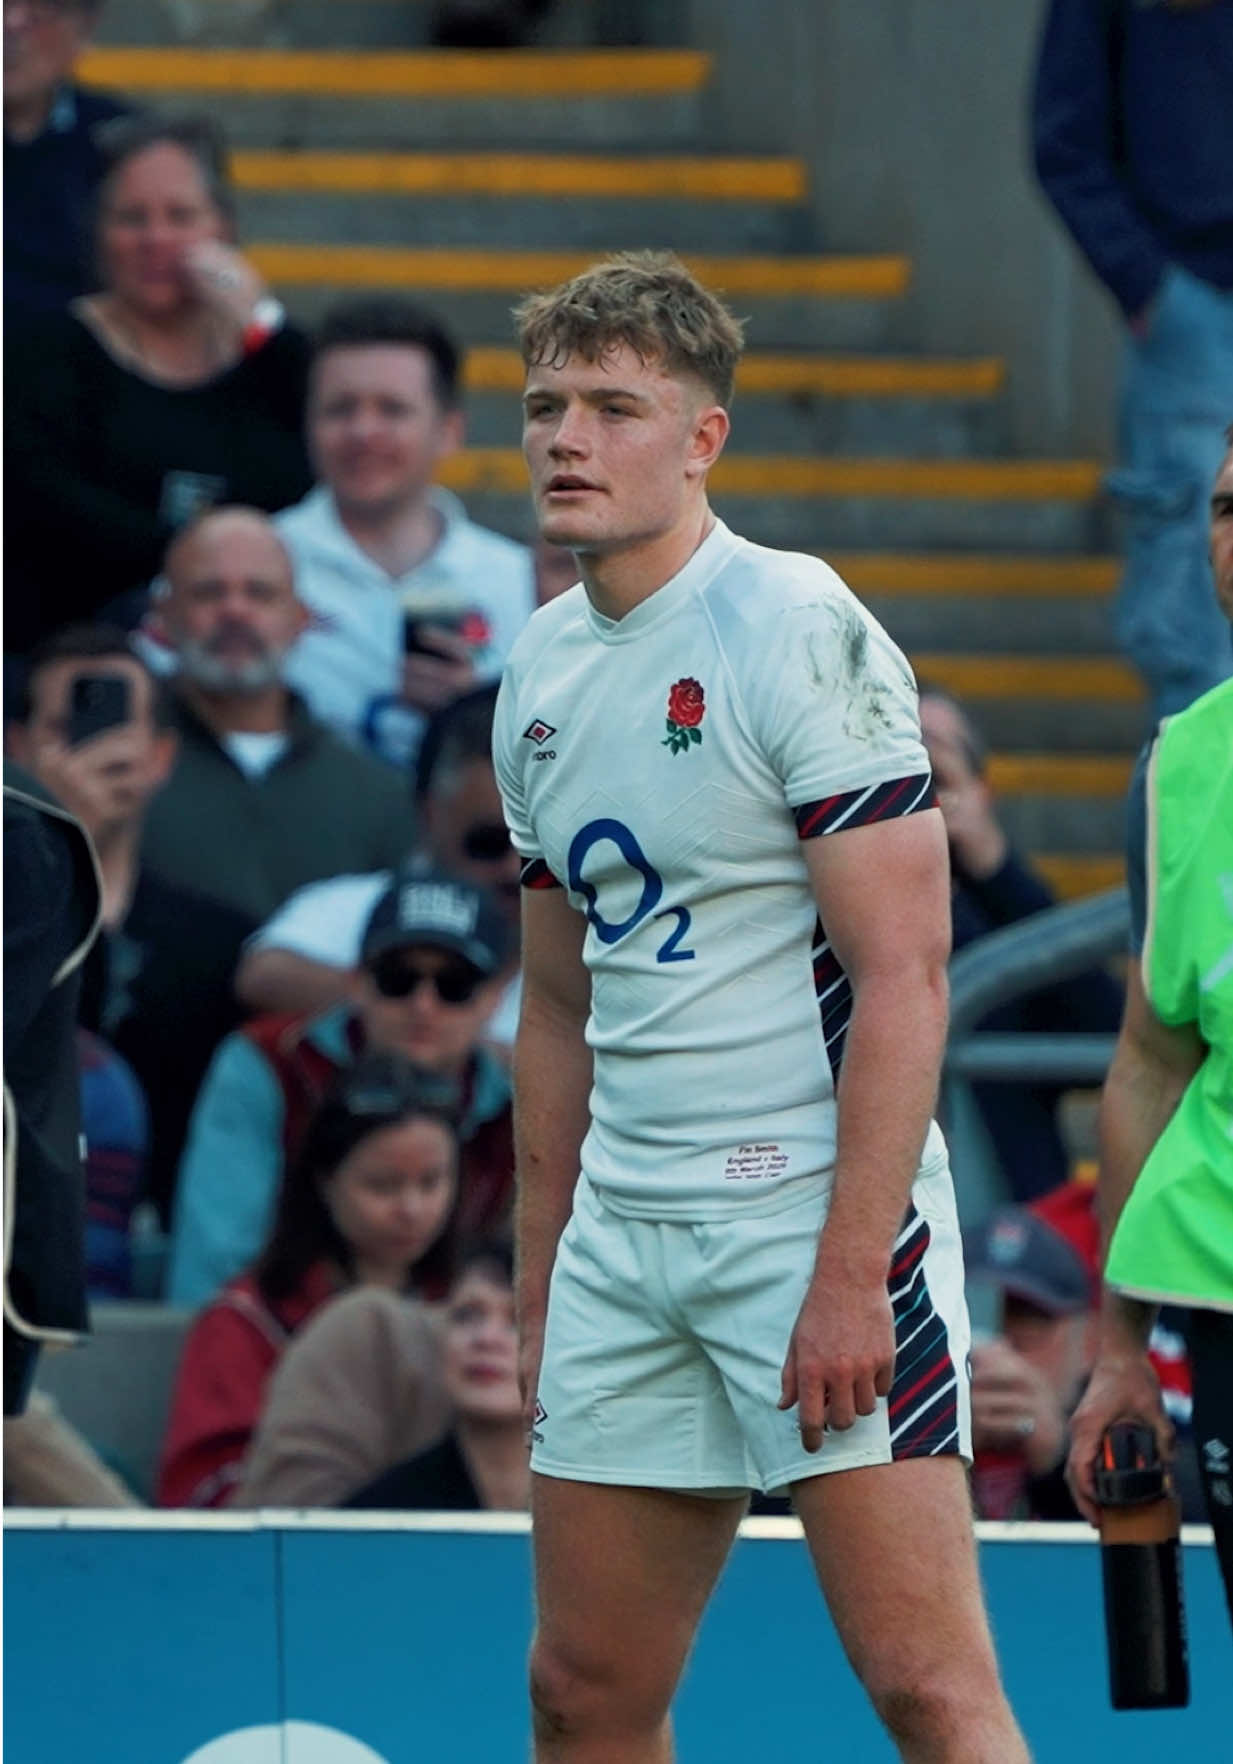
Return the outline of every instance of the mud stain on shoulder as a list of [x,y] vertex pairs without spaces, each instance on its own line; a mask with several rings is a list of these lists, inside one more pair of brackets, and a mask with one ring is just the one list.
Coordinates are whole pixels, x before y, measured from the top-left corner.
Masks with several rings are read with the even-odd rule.
[[805,636],[804,645],[808,683],[820,693],[843,700],[841,729],[847,738],[859,742],[873,741],[880,732],[896,727],[895,694],[892,688],[871,669],[869,628],[857,609],[832,605],[825,608],[831,627],[829,638],[813,629]]
[[866,742],[874,740],[879,732],[894,728],[893,693],[890,687],[873,673],[870,667],[868,627],[857,611],[848,609],[843,616],[842,649],[848,696],[843,725],[844,734],[852,740]]

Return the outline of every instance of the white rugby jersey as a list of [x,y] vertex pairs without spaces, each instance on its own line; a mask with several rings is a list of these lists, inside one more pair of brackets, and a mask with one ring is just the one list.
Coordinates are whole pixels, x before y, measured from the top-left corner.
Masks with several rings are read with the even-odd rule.
[[[832,570],[815,558],[756,547],[718,523],[679,574],[617,623],[599,616],[579,585],[538,611],[514,647],[503,679],[493,737],[497,777],[527,887],[562,886],[588,921],[583,954],[593,982],[587,1039],[594,1052],[594,1086],[582,1168],[615,1209],[638,1216],[708,1218],[783,1204],[807,1182],[829,1187],[836,1139],[835,1087],[851,1003],[851,989],[820,925],[800,840],[928,808],[934,801],[908,662]],[[925,1157],[943,1149],[934,1124]]]

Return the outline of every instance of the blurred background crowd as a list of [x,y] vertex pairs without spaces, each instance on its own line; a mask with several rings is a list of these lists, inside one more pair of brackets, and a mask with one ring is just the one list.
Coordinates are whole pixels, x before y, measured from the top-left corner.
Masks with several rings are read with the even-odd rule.
[[[1228,627],[1211,592],[1207,508],[1233,406],[1233,0],[1058,0],[1020,8],[1033,43],[1021,146],[1053,211],[1067,275],[1092,274],[1110,296],[1122,366],[1108,472],[1011,448],[1001,364],[932,357],[926,297],[912,342],[883,312],[899,259],[818,254],[845,233],[808,228],[798,160],[732,149],[689,81],[705,81],[709,8],[512,0],[314,7],[305,0],[4,0],[5,686],[6,1073],[36,1065],[44,1115],[60,1096],[29,1038],[46,1031],[48,989],[68,987],[85,1158],[89,1345],[9,1360],[5,1500],[34,1505],[525,1507],[528,1475],[517,1388],[509,1237],[513,1179],[509,1055],[518,1012],[518,874],[489,759],[502,662],[534,608],[575,582],[572,556],[533,540],[517,470],[517,377],[504,316],[517,293],[614,244],[677,247],[752,316],[732,452],[716,501],[749,536],[826,554],[918,660],[923,729],[951,842],[957,952],[1121,876],[1122,797],[1134,751],[1153,723],[1233,672]],[[1064,1076],[984,1077],[963,1093],[969,1161],[956,1160],[975,1315],[973,1501],[984,1517],[1074,1517],[1063,1479],[1067,1421],[1091,1364],[1098,1271],[1089,1096]],[[1017,1036],[1114,1035],[1122,1010],[1119,964],[1098,958],[996,1001],[978,1028]],[[96,854],[101,931],[79,964],[72,881],[19,817],[48,798],[77,818]],[[55,1313],[61,1221],[37,1216],[9,1271],[16,1311]],[[1165,1315],[1153,1345],[1171,1414],[1185,1437],[1189,1395],[1183,1345]],[[292,110],[278,57],[301,48],[321,54],[321,93]],[[74,1155],[33,1131],[17,1175]],[[862,162],[875,185],[880,107],[869,93]],[[647,125],[630,107],[678,82]]]

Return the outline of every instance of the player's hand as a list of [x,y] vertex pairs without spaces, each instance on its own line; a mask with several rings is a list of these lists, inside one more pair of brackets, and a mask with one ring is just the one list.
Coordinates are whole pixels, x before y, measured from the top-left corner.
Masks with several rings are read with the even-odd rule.
[[1100,1510],[1094,1499],[1094,1469],[1103,1435],[1109,1426],[1120,1420],[1137,1420],[1152,1426],[1162,1458],[1167,1462],[1173,1455],[1175,1433],[1163,1409],[1158,1378],[1145,1351],[1127,1344],[1103,1352],[1095,1364],[1086,1391],[1070,1422],[1070,1448],[1067,1462],[1066,1479],[1077,1508],[1094,1525],[1098,1525]]
[[1066,1445],[1066,1421],[1058,1398],[1041,1370],[1001,1338],[973,1346],[971,1357],[971,1403],[974,1451],[1020,1451],[1032,1476],[1043,1475],[1059,1463]]
[[422,635],[441,655],[411,653],[405,657],[403,666],[402,697],[409,706],[429,716],[477,684],[472,648],[458,633],[426,623],[422,628]]
[[822,1448],[824,1428],[841,1431],[851,1427],[858,1417],[874,1413],[878,1399],[890,1393],[895,1353],[893,1315],[885,1280],[862,1284],[850,1279],[828,1280],[815,1277],[804,1299],[793,1330],[782,1371],[779,1409],[798,1407],[800,1433],[805,1450],[812,1453]]

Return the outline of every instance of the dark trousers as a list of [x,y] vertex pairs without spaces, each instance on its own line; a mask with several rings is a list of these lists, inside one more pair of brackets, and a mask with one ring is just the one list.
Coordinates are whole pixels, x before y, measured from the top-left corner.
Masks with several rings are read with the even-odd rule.
[[1193,1430],[1208,1512],[1230,1611],[1233,1620],[1233,1313],[1196,1310],[1189,1312],[1185,1330],[1191,1363],[1193,1387]]

